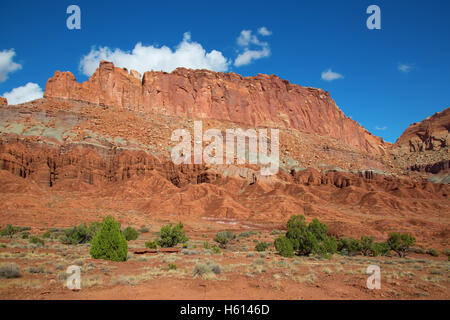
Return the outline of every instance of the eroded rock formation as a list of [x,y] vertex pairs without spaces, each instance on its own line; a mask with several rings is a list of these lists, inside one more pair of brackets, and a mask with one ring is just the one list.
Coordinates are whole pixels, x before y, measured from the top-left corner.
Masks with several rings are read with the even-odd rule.
[[208,118],[234,122],[252,126],[292,128],[305,132],[313,133],[338,139],[362,151],[378,154],[384,154],[387,145],[382,139],[373,135],[354,121],[344,115],[331,98],[328,92],[318,89],[301,87],[273,75],[258,75],[254,77],[245,77],[232,73],[223,73],[204,70],[194,70],[179,68],[171,73],[161,72],[145,72],[141,80],[138,72],[115,67],[111,62],[102,61],[98,69],[86,82],[78,83],[72,73],[57,71],[47,83],[44,96],[50,98],[58,98],[82,101],[100,105],[120,107],[138,111],[184,116],[191,118]]

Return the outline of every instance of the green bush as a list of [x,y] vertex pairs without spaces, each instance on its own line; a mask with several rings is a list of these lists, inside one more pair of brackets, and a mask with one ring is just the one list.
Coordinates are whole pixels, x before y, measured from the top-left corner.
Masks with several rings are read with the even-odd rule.
[[317,243],[314,253],[320,255],[320,256],[330,258],[333,254],[337,252],[337,246],[338,246],[336,238],[333,236],[327,236],[327,237]]
[[439,252],[435,249],[433,248],[429,248],[431,249],[428,249],[426,253],[434,257],[438,257],[439,256]]
[[157,249],[158,246],[156,241],[148,241],[146,242],[145,243],[145,247],[151,249]]
[[176,264],[172,263],[169,263],[168,265],[168,269],[171,270],[176,270],[177,268]]
[[313,219],[311,223],[307,226],[305,218],[303,215],[297,215],[290,218],[287,224],[287,228],[286,237],[291,243],[292,248],[296,254],[306,256],[312,254],[318,254],[324,256],[328,256],[333,254],[337,251],[338,245],[337,240],[333,237],[328,236],[327,233],[329,228],[317,219]]
[[385,256],[390,254],[391,252],[390,248],[388,244],[384,242],[377,242],[373,244],[373,255],[376,256]]
[[30,233],[28,232],[23,232],[22,235],[22,239],[28,239],[30,235]]
[[13,236],[18,230],[10,224],[9,223],[6,227],[0,230],[0,236],[7,236],[11,238],[13,237]]
[[138,238],[139,234],[135,229],[129,226],[130,227],[125,228],[122,232],[122,233],[127,241],[137,240],[136,239]]
[[204,249],[211,249],[211,247],[209,243],[210,242],[205,241],[204,243],[203,241],[203,245]]
[[338,240],[338,242],[337,251],[344,255],[356,255],[361,253],[361,244],[359,240],[358,239],[350,238],[342,238]]
[[180,221],[180,223],[172,227],[172,225],[170,224],[162,227],[159,234],[159,238],[157,242],[160,247],[173,247],[177,245],[179,243],[186,243],[189,239],[186,237],[184,227],[182,223]]
[[35,244],[41,246],[45,245],[44,244],[44,240],[41,239],[35,236],[34,236],[32,237],[31,237],[29,241],[31,244]]
[[48,231],[46,231],[42,236],[42,238],[47,239],[51,237],[51,233]]
[[221,250],[219,246],[216,245],[211,248],[211,249],[213,253],[217,254],[221,253]]
[[100,222],[94,222],[87,226],[85,222],[78,226],[74,226],[73,228],[65,229],[64,231],[64,235],[61,240],[64,244],[79,244],[91,242],[94,237],[102,225]]
[[221,231],[223,232],[218,232],[215,236],[213,240],[218,243],[221,248],[226,248],[226,245],[235,238],[235,234],[230,231]]
[[145,227],[143,227],[138,230],[140,234],[141,233],[148,233],[149,232],[149,228]]
[[120,230],[120,223],[116,222],[112,216],[109,216],[104,219],[100,229],[94,237],[92,243],[90,250],[90,254],[93,259],[103,259],[115,261],[124,261],[127,259],[128,247],[127,241],[123,235]]
[[401,257],[405,257],[410,247],[415,244],[416,240],[413,236],[407,233],[399,234],[401,233],[390,233],[389,236],[387,243],[389,245],[390,249],[394,251]]
[[293,257],[294,255],[294,249],[293,249],[291,241],[285,236],[281,236],[276,239],[275,240],[274,244],[276,249],[282,257]]
[[255,247],[256,251],[261,252],[265,251],[269,248],[269,244],[265,242],[259,242]]
[[239,237],[244,238],[252,237],[253,236],[257,234],[257,232],[253,230],[249,230],[251,231],[245,231],[239,234]]

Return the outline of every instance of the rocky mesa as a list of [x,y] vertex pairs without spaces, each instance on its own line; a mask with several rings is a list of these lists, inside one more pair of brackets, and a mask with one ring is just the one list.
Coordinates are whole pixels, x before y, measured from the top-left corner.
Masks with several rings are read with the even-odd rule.
[[100,105],[120,107],[136,111],[168,115],[183,116],[190,118],[215,119],[255,126],[290,128],[338,139],[362,151],[377,154],[384,154],[389,144],[384,142],[381,138],[374,136],[356,122],[345,116],[327,92],[320,89],[302,87],[273,75],[259,75],[252,77],[243,77],[237,74],[179,68],[171,73],[148,71],[142,77],[138,72],[116,67],[110,62],[102,61],[94,74],[85,82],[79,84],[72,73],[57,71],[46,85],[44,97],[76,100]]

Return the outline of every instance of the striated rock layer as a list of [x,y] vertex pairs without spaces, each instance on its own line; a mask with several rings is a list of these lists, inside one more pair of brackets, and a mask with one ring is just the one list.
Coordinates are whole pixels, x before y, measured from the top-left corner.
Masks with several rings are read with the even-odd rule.
[[446,109],[431,116],[421,122],[411,124],[399,138],[393,146],[392,151],[396,157],[397,163],[401,166],[410,170],[435,174],[450,173],[449,167],[450,165],[450,108]]
[[98,69],[86,82],[78,83],[71,72],[55,72],[54,77],[47,81],[44,97],[76,100],[100,105],[120,107],[143,112],[183,116],[191,118],[208,118],[234,122],[254,126],[293,128],[304,132],[313,133],[338,139],[362,151],[377,154],[384,154],[388,145],[380,138],[373,135],[354,121],[344,115],[331,98],[328,92],[318,89],[301,87],[273,75],[258,75],[254,77],[245,77],[232,73],[223,73],[204,70],[191,70],[180,67],[171,73],[161,72],[145,72],[142,78],[138,72],[115,67],[111,62],[102,61]]
[[448,108],[431,116],[421,122],[411,124],[404,132],[395,143],[395,147],[409,150],[409,152],[421,152],[427,150],[437,151],[445,148],[450,145],[450,108]]
[[6,98],[0,97],[0,106],[7,106],[8,104],[8,102]]

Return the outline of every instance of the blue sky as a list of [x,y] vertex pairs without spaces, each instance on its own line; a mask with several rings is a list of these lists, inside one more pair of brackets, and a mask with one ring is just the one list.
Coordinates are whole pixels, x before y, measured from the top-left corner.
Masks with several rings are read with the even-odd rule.
[[[73,72],[78,81],[86,81],[92,67],[102,55],[143,68],[152,66],[170,69],[179,64],[186,66],[205,66],[214,70],[232,71],[248,77],[259,73],[275,74],[296,84],[321,88],[328,91],[342,110],[374,134],[393,143],[408,126],[450,106],[450,1],[351,0],[341,1],[172,1],[39,1],[1,0],[0,5],[0,54],[0,96],[16,88],[31,84],[14,94],[43,90],[46,82],[56,70],[68,70]],[[81,10],[81,30],[69,30],[66,26],[67,6],[77,4]],[[370,30],[366,27],[367,7],[374,4],[381,8],[381,30]],[[330,69],[343,77],[331,81],[323,79],[322,74]],[[185,50],[177,51],[184,40]],[[133,51],[137,43],[141,43],[140,50]],[[161,58],[161,62],[155,63],[155,57]],[[167,50],[159,50],[163,46],[168,46]]]

